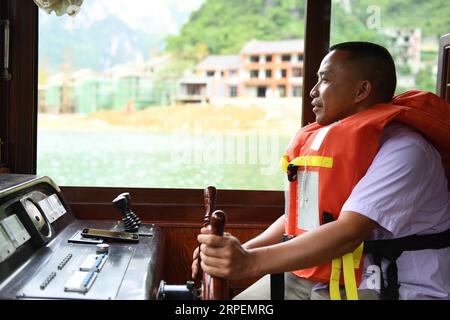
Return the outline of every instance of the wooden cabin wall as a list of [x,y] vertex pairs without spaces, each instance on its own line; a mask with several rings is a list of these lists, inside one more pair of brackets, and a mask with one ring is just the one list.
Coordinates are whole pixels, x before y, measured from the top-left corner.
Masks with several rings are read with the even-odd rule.
[[0,172],[6,172],[32,174],[36,172],[37,119],[37,79],[38,57],[37,53],[38,43],[38,9],[33,1],[13,0],[0,0],[0,19],[8,19],[10,24],[9,67],[12,78],[8,81],[0,80],[0,102],[2,106],[0,113],[0,130],[1,146]]
[[[164,231],[165,239],[165,261],[161,261],[165,267],[163,278],[169,284],[183,284],[191,278],[192,253],[198,244],[196,238],[202,226],[205,213],[203,198],[203,190],[183,189],[112,188],[84,187],[62,187],[62,192],[72,209],[77,219],[83,219],[120,220],[122,216],[112,205],[111,201],[119,194],[123,192],[129,192],[131,196],[131,208],[140,218],[144,223],[154,223]],[[227,222],[225,230],[238,238],[243,243],[259,234],[281,215],[284,211],[284,194],[280,191],[258,191],[218,190],[216,209],[221,209],[227,213]],[[254,282],[256,278],[237,281],[229,281],[229,287],[230,297],[232,297]]]

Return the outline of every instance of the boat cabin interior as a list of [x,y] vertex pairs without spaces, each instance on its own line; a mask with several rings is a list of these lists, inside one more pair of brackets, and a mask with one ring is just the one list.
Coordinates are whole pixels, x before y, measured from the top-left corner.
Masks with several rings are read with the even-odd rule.
[[[197,298],[200,281],[191,282],[192,254],[198,245],[197,236],[201,227],[221,218],[220,212],[226,212],[225,230],[236,236],[243,243],[259,234],[284,212],[284,192],[277,190],[242,190],[206,188],[158,188],[118,186],[94,186],[58,185],[51,176],[37,174],[38,122],[38,91],[39,9],[33,0],[1,0],[0,5],[1,39],[0,126],[0,299],[131,299],[135,300],[171,298]],[[302,126],[315,121],[309,93],[316,83],[318,68],[330,45],[332,0],[305,0],[305,19],[303,73],[303,89],[301,95],[301,117],[297,122]],[[438,55],[436,94],[450,101],[450,34],[440,36]],[[246,279],[221,282],[224,294],[219,299],[230,299],[253,283],[257,279]],[[218,209],[219,215],[213,215],[213,209]],[[162,174],[177,174],[175,170]]]

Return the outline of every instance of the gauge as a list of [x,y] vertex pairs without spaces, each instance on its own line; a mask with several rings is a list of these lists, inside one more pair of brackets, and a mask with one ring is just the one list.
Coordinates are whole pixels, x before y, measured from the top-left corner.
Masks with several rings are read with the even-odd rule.
[[46,225],[46,222],[43,216],[35,203],[30,199],[25,199],[27,200],[23,201],[23,205],[28,215],[37,229],[40,230]]

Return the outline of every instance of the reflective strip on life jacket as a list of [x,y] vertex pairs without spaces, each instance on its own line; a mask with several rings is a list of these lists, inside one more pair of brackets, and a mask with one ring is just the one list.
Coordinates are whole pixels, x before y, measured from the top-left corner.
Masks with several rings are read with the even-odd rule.
[[294,159],[290,162],[288,161],[287,156],[288,155],[284,155],[280,160],[280,166],[283,173],[286,173],[289,164],[291,164],[295,166],[310,166],[328,168],[332,168],[333,166],[333,158],[331,157],[317,156],[300,156]]

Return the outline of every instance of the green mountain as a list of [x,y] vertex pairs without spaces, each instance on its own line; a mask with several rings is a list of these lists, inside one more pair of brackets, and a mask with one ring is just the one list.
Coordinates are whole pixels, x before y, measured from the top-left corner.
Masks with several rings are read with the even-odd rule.
[[[305,0],[206,0],[198,10],[192,13],[188,22],[184,24],[179,35],[166,37],[166,49],[176,55],[180,59],[193,65],[208,55],[215,54],[237,54],[246,42],[254,38],[260,40],[278,40],[304,37]],[[433,45],[422,48],[421,56],[422,62],[426,61],[415,79],[416,87],[424,90],[435,91],[435,77],[432,70],[436,62],[438,41],[440,36],[450,32],[450,6],[447,0],[377,0],[375,5],[374,0],[333,0],[330,42],[332,44],[347,41],[372,41],[387,47],[397,60],[401,61],[401,49],[392,43],[392,38],[388,38],[385,32],[388,28],[421,28],[422,38]],[[399,75],[410,75],[410,66],[397,64]]]
[[231,54],[239,52],[245,42],[253,38],[261,40],[271,40],[297,38],[304,36],[303,20],[305,8],[303,0],[207,0],[200,9],[192,13],[189,21],[183,26],[179,35],[167,37],[167,50],[177,53],[182,57],[195,60],[202,57],[202,50],[207,49],[207,54]]
[[[304,27],[305,5],[303,0],[207,0],[198,10],[192,13],[189,21],[183,26],[179,35],[167,37],[167,50],[177,53],[182,57],[196,60],[203,55],[206,47],[207,54],[225,54],[238,53],[244,43],[253,38],[261,40],[278,40],[304,36]],[[384,28],[395,27],[422,28],[422,37],[432,37],[437,40],[439,35],[450,32],[450,6],[447,0],[433,0],[429,1],[413,0],[379,0],[375,5],[373,0],[342,0],[333,2],[332,12],[331,43],[360,39],[386,44],[388,38],[381,32]],[[378,15],[379,24],[375,29],[369,25],[369,19],[374,18],[374,13]]]

